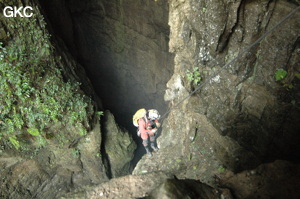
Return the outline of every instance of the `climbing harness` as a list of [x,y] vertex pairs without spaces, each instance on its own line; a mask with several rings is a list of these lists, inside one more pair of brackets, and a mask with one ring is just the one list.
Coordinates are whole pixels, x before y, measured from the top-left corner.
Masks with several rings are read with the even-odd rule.
[[213,74],[205,81],[200,85],[192,92],[187,96],[180,101],[174,106],[170,108],[161,116],[159,120],[161,120],[169,113],[174,109],[176,108],[183,102],[189,98],[195,93],[199,90],[221,72],[234,62],[240,57],[247,52],[254,46],[257,44],[268,35],[272,32],[279,26],[297,12],[300,8],[300,6],[299,6],[296,8],[287,15],[280,21],[269,30],[266,32],[259,38],[249,46],[241,52],[233,59],[218,70]]

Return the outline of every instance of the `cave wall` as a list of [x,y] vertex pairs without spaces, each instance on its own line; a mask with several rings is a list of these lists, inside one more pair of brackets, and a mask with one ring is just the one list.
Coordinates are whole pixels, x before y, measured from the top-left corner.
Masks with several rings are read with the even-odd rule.
[[[167,1],[153,1],[151,0],[139,1],[132,0],[126,1],[95,0],[86,2],[78,1],[59,1],[43,2],[46,12],[57,33],[66,43],[80,63],[84,65],[96,91],[102,100],[105,108],[111,110],[120,125],[128,127],[132,126],[131,118],[136,110],[143,107],[148,108],[155,108],[163,112],[166,110],[166,104],[163,99],[164,91],[166,87],[166,83],[172,75],[173,65],[173,57],[168,51],[168,42],[169,28],[167,24],[168,20],[168,6]],[[61,12],[54,12],[57,8]],[[67,23],[67,26],[61,25]]]
[[[109,178],[129,174],[130,161],[135,149],[135,144],[128,132],[118,127],[111,113],[106,112],[106,118],[100,118],[102,108],[101,101],[95,93],[94,89],[83,68],[74,58],[69,51],[70,44],[53,34],[52,26],[46,23],[44,12],[37,0],[5,0],[0,2],[1,11],[7,6],[12,4],[18,7],[32,6],[34,15],[30,18],[23,18],[19,17],[7,18],[0,14],[0,78],[1,82],[0,113],[0,198],[58,198],[73,189],[94,184],[98,184],[109,180]],[[62,5],[57,13],[66,16]],[[73,24],[69,21],[65,21],[67,26]]]
[[[187,178],[199,180],[213,186],[219,186],[215,177],[221,178],[228,171],[237,172],[254,168],[263,162],[271,162],[277,159],[299,162],[299,124],[300,81],[295,74],[299,74],[299,11],[297,13],[235,62],[212,79],[200,90],[187,99],[177,108],[172,110],[164,121],[162,133],[158,139],[159,153],[155,154],[153,159],[143,158],[137,165],[133,173],[138,174],[143,172],[164,171],[173,173],[178,177],[183,179]],[[171,0],[169,9],[170,39],[169,45],[170,49],[175,55],[175,64],[174,73],[167,85],[165,98],[174,107],[199,85],[195,85],[187,78],[188,70],[192,71],[197,67],[203,82],[207,80],[212,74],[234,58],[271,28],[290,12],[296,8],[297,3],[289,1],[223,1]],[[284,82],[275,80],[275,74],[278,69],[285,69],[288,74]],[[292,84],[294,88],[288,88],[286,84]]]
[[[299,127],[299,80],[295,74],[299,74],[299,24],[298,20],[299,12],[297,13],[258,44],[210,81],[206,86],[194,95],[183,109],[205,115],[221,135],[230,137],[237,141],[240,145],[256,154],[265,161],[277,158],[300,159],[297,153],[299,137],[297,131]],[[175,53],[175,72],[168,84],[168,89],[165,96],[165,100],[170,100],[175,103],[194,89],[186,78],[187,69],[191,70],[195,67],[199,67],[201,75],[204,81],[217,70],[230,61],[295,8],[297,4],[285,1],[266,1],[226,1],[222,2],[216,1],[170,1],[170,21],[171,27],[170,50]],[[278,69],[285,69],[288,74],[284,82],[276,81],[275,74]],[[179,81],[179,86],[173,83]],[[289,89],[287,84],[294,88]]]
[[[30,18],[23,18],[19,17],[9,18],[0,15],[0,27],[1,57],[0,62],[1,86],[9,85],[6,90],[1,87],[0,100],[1,104],[0,115],[1,120],[0,133],[0,198],[57,198],[71,189],[87,184],[93,184],[103,182],[108,180],[102,160],[100,152],[102,138],[100,128],[99,117],[95,114],[102,102],[97,97],[81,65],[74,60],[63,44],[58,42],[50,35],[39,4],[34,0],[6,0],[0,2],[0,11],[10,4],[19,7],[32,6],[34,15]],[[78,82],[82,82],[80,87]]]

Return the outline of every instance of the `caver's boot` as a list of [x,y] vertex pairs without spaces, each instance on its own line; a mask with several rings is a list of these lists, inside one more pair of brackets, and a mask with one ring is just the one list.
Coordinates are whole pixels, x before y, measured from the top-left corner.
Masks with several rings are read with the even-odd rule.
[[153,144],[155,143],[151,143],[151,147],[156,153],[159,149]]
[[149,156],[147,157],[152,157],[152,153],[150,151],[148,147],[145,147],[147,155]]

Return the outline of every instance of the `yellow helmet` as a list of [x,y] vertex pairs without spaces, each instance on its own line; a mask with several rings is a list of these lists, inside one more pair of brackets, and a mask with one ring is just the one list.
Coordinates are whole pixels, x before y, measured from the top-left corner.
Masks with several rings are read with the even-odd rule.
[[146,109],[142,108],[143,109],[139,109],[133,116],[133,122],[134,126],[138,127],[138,120],[146,115],[147,112]]

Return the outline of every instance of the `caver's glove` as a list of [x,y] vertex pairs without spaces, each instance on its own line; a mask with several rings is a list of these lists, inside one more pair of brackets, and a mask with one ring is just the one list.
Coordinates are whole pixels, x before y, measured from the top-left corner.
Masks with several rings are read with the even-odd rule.
[[156,133],[157,129],[156,128],[154,129],[151,130],[152,133]]
[[161,124],[157,122],[156,125],[157,129],[158,128],[162,125]]

